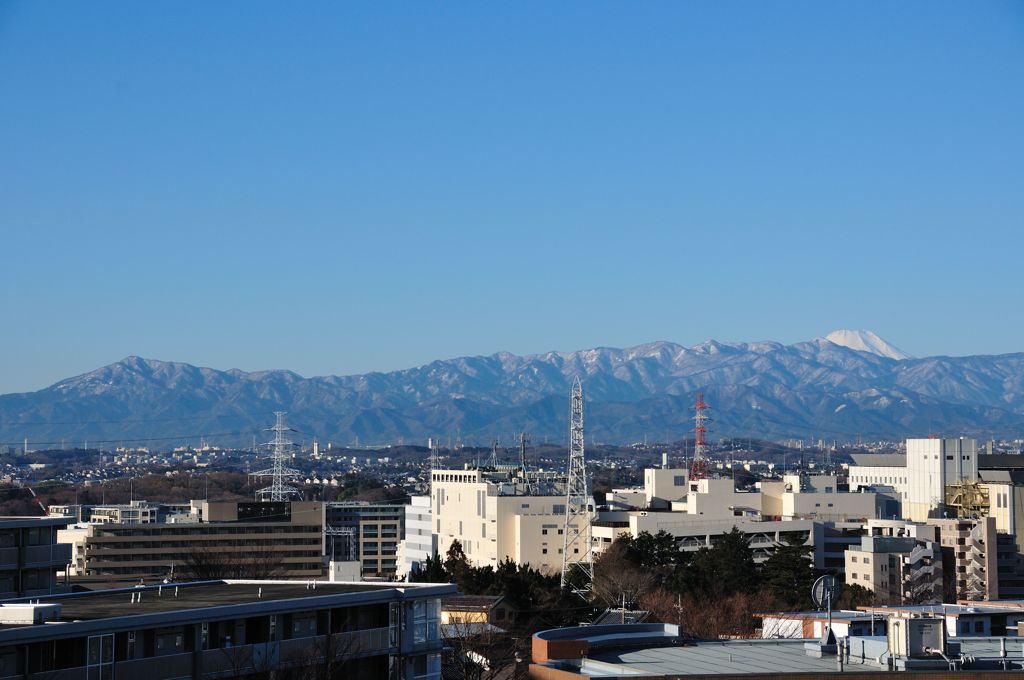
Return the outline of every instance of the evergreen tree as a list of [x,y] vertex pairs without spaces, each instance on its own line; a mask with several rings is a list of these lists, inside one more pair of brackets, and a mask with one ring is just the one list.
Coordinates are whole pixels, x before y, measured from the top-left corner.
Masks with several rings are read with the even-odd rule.
[[658,569],[667,568],[674,568],[680,561],[684,561],[675,537],[664,530],[659,530],[655,535],[645,531],[641,533],[635,538],[627,542],[627,558],[638,567]]
[[675,581],[682,591],[716,597],[728,596],[737,593],[753,593],[758,585],[758,575],[747,536],[734,526],[731,531],[718,538],[711,548],[701,548],[694,556],[690,563]]
[[761,575],[763,584],[780,602],[791,608],[806,609],[812,607],[811,589],[819,574],[814,568],[811,555],[813,547],[805,544],[800,536],[787,535],[784,544],[778,547],[764,564]]
[[437,583],[447,583],[451,582],[450,574],[445,570],[444,565],[436,551],[432,557],[427,557],[422,568],[410,575],[410,580],[414,582]]

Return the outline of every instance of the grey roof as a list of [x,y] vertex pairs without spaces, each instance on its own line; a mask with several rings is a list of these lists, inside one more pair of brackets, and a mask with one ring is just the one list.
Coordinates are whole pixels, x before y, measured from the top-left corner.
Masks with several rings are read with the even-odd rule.
[[[687,646],[648,648],[638,650],[598,653],[591,657],[598,662],[592,669],[595,676],[636,675],[657,676],[754,674],[777,673],[836,673],[836,661],[834,657],[816,658],[805,654],[804,640],[734,640],[715,642],[702,642]],[[881,671],[882,667],[856,666],[857,671]],[[587,661],[582,670],[587,673]]]
[[4,516],[0,517],[0,529],[21,528],[29,528],[37,526],[65,526],[75,522],[75,518],[68,516],[55,515],[51,516],[41,516],[37,517],[27,516]]
[[987,455],[983,454],[978,456],[978,465],[980,469],[1017,469],[1024,468],[1024,455],[1014,454],[997,454]]
[[851,456],[855,465],[860,466],[895,467],[906,467],[906,454],[874,454],[852,453]]
[[[160,625],[175,625],[223,617],[227,618],[263,613],[279,613],[343,605],[357,605],[429,596],[444,596],[456,592],[456,586],[448,584],[368,583],[343,583],[317,582],[314,589],[311,581],[248,581],[240,580],[184,583],[5,600],[4,605],[40,600],[42,604],[61,604],[59,631],[66,635],[95,630],[113,631]],[[0,645],[8,644],[9,640],[49,639],[57,629],[52,625],[8,624],[0,626]]]

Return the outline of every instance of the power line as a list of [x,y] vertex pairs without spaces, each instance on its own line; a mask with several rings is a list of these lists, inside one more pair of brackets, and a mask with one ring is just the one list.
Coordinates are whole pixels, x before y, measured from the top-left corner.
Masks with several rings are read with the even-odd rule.
[[[205,432],[188,434],[179,434],[160,437],[134,438],[99,439],[89,439],[89,443],[104,444],[114,444],[126,442],[142,442],[165,441],[177,439],[187,439],[203,437],[215,437],[238,436],[250,434],[261,430],[243,430],[239,431],[212,433]],[[60,441],[29,441],[33,446],[55,446],[61,443]],[[0,445],[13,446],[20,446],[24,443],[21,441],[13,442],[0,442]]]

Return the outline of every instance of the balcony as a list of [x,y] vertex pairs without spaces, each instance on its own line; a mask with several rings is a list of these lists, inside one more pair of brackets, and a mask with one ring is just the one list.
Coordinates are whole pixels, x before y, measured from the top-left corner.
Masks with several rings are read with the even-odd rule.
[[[391,651],[390,629],[385,627],[326,636],[318,636],[200,651],[192,653],[171,654],[141,659],[118,661],[112,664],[113,676],[119,680],[151,680],[155,678],[192,678],[194,668],[198,670],[197,678],[228,678],[263,673],[279,668],[302,668],[322,661],[327,653],[337,660],[349,659],[386,654]],[[0,680],[81,680],[86,677],[86,668],[78,667],[6,677]]]

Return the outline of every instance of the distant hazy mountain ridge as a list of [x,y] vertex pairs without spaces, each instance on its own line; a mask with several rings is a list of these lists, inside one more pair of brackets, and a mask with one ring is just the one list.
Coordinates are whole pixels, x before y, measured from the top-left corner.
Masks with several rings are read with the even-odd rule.
[[896,437],[933,432],[995,436],[1024,433],[1024,353],[990,356],[911,358],[869,331],[837,331],[825,337],[788,346],[774,342],[728,343],[709,341],[690,348],[664,341],[624,349],[604,348],[523,356],[506,353],[446,360],[390,373],[304,378],[290,371],[222,371],[185,364],[132,357],[33,393],[0,395],[0,442],[70,442],[156,438],[159,446],[197,441],[201,433],[220,443],[251,444],[252,433],[272,423],[272,410],[288,410],[290,422],[308,436],[338,443],[424,442],[427,436],[456,436],[483,444],[495,436],[506,439],[519,429],[559,443],[566,439],[569,383],[579,373],[587,390],[587,438],[619,442],[678,439],[689,432],[693,395],[703,389],[713,409],[712,436],[818,437],[851,440],[857,437]]

